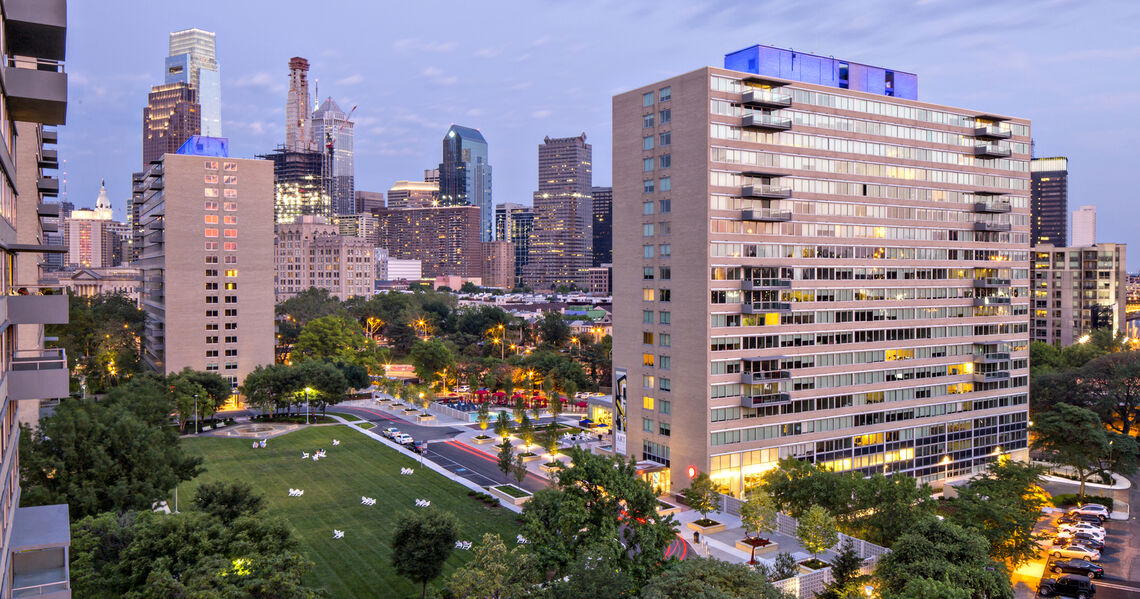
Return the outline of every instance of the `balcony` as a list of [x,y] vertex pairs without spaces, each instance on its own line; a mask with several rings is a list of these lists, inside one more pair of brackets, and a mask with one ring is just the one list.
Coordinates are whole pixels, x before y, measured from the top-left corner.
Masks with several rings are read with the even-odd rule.
[[757,302],[753,303],[746,303],[742,305],[742,314],[760,314],[776,312],[782,313],[791,311],[791,304],[788,302]]
[[17,508],[14,513],[11,537],[11,598],[36,597],[40,599],[71,599],[68,563],[70,541],[69,514],[67,503],[42,506]]
[[39,168],[44,169],[58,169],[59,165],[58,158],[58,150],[53,150],[41,149],[38,164]]
[[999,296],[989,296],[985,297],[975,297],[973,300],[973,306],[978,307],[988,306],[1007,305],[1011,304],[1011,298]]
[[791,287],[791,280],[785,279],[746,279],[742,281],[741,288],[743,290],[783,289]]
[[55,202],[39,202],[37,205],[37,215],[40,217],[59,217],[59,204]]
[[774,185],[762,184],[760,185],[750,185],[742,187],[741,196],[747,198],[765,198],[774,199],[789,198],[792,193],[791,187]]
[[42,144],[54,145],[58,143],[58,134],[56,130],[52,129],[43,129],[41,132],[41,140]]
[[777,116],[769,114],[753,113],[744,116],[742,120],[742,127],[746,128],[776,130],[789,130],[792,126],[792,122],[791,118]]
[[57,222],[40,221],[41,231],[49,233],[55,233],[59,231],[59,226]]
[[1011,155],[1011,150],[1008,146],[1004,146],[1000,144],[994,144],[984,143],[974,145],[974,156],[979,157],[997,158],[1008,157]]
[[1005,362],[1010,360],[1011,354],[1007,352],[989,352],[991,353],[975,354],[974,361],[976,363],[990,364],[995,363]]
[[751,395],[743,395],[741,398],[741,407],[754,408],[775,405],[787,404],[791,402],[790,393],[771,393],[773,394]]
[[8,394],[10,400],[51,399],[68,397],[69,392],[69,375],[64,349],[53,348],[40,350],[16,350],[8,374]]
[[772,90],[752,88],[742,92],[742,99],[741,103],[746,106],[773,107],[779,108],[784,107],[790,107],[792,104],[792,98],[790,94],[779,93]]
[[1009,223],[994,222],[988,221],[979,221],[974,223],[974,231],[984,231],[1003,232],[1011,230],[1011,224]]
[[974,128],[974,136],[978,138],[995,139],[1007,139],[1011,137],[1011,131],[1008,129],[1003,129],[997,126],[987,125]]
[[8,319],[13,324],[67,324],[69,313],[69,298],[63,287],[17,286],[21,294],[5,296],[7,305]]
[[1007,213],[1011,211],[1011,204],[1007,201],[999,201],[995,202],[974,202],[974,212],[981,213]]
[[742,211],[741,219],[746,221],[765,222],[781,222],[790,221],[792,216],[791,211],[787,210],[759,209],[748,209]]
[[9,116],[12,120],[40,123],[46,125],[63,125],[66,120],[67,94],[67,75],[62,69],[62,64],[48,61],[40,61],[33,66],[37,68],[19,68],[10,60],[8,66],[3,67],[4,85],[8,96]]
[[1011,284],[1011,280],[1002,278],[985,277],[972,280],[974,288],[994,288],[1009,287]]
[[59,182],[57,178],[46,176],[41,176],[37,182],[37,188],[40,194],[46,197],[54,197],[58,196],[59,190]]
[[7,48],[8,54],[54,60],[63,60],[65,56],[67,13],[66,0],[5,0],[4,5]]
[[783,380],[790,379],[790,372],[785,370],[774,370],[772,371],[763,371],[745,372],[741,374],[741,382],[744,384],[763,384]]
[[1012,377],[1008,371],[996,371],[994,372],[976,372],[973,374],[974,382],[979,383],[991,383],[1009,380]]

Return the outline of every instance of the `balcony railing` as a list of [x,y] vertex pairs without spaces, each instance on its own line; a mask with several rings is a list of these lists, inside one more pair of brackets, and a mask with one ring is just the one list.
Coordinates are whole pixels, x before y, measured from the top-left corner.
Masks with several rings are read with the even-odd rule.
[[974,363],[995,363],[1009,361],[1011,356],[1011,354],[1007,352],[989,352],[991,353],[975,354],[974,359]]
[[49,125],[60,125],[65,123],[67,100],[67,74],[63,71],[63,63],[47,60],[30,60],[9,58],[7,65],[3,68],[5,89],[7,93],[9,116],[12,120],[31,122]]
[[17,350],[11,360],[10,370],[7,375],[9,380],[8,386],[9,400],[50,399],[67,397],[69,393],[69,376],[65,352],[60,347],[40,350]]
[[1008,380],[1012,377],[1008,371],[996,371],[994,372],[976,372],[973,374],[974,382],[981,383],[988,383]]
[[976,144],[974,147],[974,155],[980,157],[1009,157],[1011,154],[1011,149],[1007,146],[999,144],[992,144],[986,143],[984,144]]
[[45,176],[41,176],[37,182],[37,188],[40,194],[46,197],[53,197],[58,196],[59,190],[59,180],[53,177]]
[[1011,298],[998,296],[990,296],[986,297],[975,297],[972,304],[976,307],[1004,305],[1009,305],[1011,302]]
[[1011,137],[1011,131],[997,126],[979,126],[974,129],[974,136],[979,138],[1000,139],[1007,139]]
[[790,118],[767,114],[759,113],[744,115],[742,121],[742,127],[747,128],[778,130],[789,130],[792,126],[792,119]]
[[753,89],[747,89],[742,92],[742,104],[746,106],[789,107],[792,105],[792,96],[788,94],[780,93],[771,90],[751,88]]
[[974,202],[974,212],[983,213],[1007,213],[1011,211],[1011,204],[1007,201],[999,201],[995,202]]
[[791,288],[791,280],[785,279],[746,279],[742,281],[741,290],[770,289],[787,288]]
[[4,22],[8,53],[16,55],[55,60],[63,60],[65,56],[66,20],[67,5],[66,0],[5,0],[4,5]]
[[772,394],[752,395],[742,395],[741,402],[742,407],[754,408],[773,405],[788,404],[791,400],[789,393],[770,393]]
[[974,279],[973,284],[974,288],[992,288],[1007,287],[1011,285],[1011,279],[986,277],[987,278],[982,278]]
[[742,305],[742,312],[745,314],[758,314],[776,312],[791,312],[791,303],[787,302],[755,302],[753,303],[746,303]]
[[742,211],[741,219],[746,221],[765,222],[783,222],[791,220],[792,214],[790,210],[758,209],[747,209]]
[[66,292],[66,288],[61,286],[33,286],[17,286],[12,289],[13,293],[4,297],[6,302],[9,321],[14,324],[68,324],[69,298]]
[[987,221],[979,221],[974,223],[974,231],[990,231],[1003,232],[1011,230],[1011,223],[1006,223]]
[[763,371],[745,372],[741,374],[741,382],[744,384],[762,384],[790,378],[790,372],[785,370],[776,370],[772,371]]
[[776,199],[789,198],[793,192],[791,187],[766,184],[754,185],[742,186],[741,197],[764,198],[772,198]]

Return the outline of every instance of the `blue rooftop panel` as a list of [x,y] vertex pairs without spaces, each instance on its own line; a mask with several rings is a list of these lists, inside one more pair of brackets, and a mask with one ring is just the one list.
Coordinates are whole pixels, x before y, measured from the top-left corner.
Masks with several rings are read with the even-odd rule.
[[218,157],[229,157],[228,146],[228,138],[195,135],[191,137],[178,149],[177,154]]
[[785,49],[761,45],[755,45],[726,55],[723,68],[759,75],[895,97],[916,100],[918,85],[916,74]]

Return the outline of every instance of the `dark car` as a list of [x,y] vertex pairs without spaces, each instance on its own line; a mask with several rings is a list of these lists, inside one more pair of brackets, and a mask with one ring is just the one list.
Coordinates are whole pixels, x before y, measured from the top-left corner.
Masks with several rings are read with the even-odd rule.
[[426,449],[426,443],[414,443],[409,446],[412,451],[418,454],[423,454]]
[[1048,565],[1047,569],[1057,574],[1076,574],[1092,578],[1099,578],[1103,577],[1103,568],[1096,564],[1086,560],[1076,559],[1061,561],[1056,561]]
[[1038,590],[1038,594],[1046,597],[1060,595],[1075,597],[1079,599],[1091,599],[1095,594],[1096,587],[1087,576],[1072,574],[1060,576],[1054,579],[1045,579],[1041,581]]
[[1060,516],[1057,521],[1060,524],[1082,522],[1088,522],[1099,526],[1103,526],[1103,521],[1098,515],[1090,514],[1083,514],[1071,513]]
[[1058,536],[1053,538],[1052,542],[1052,546],[1057,547],[1066,547],[1074,544],[1081,545],[1094,550],[1099,551],[1104,548],[1104,543],[1088,535],[1080,534],[1073,537],[1065,536]]

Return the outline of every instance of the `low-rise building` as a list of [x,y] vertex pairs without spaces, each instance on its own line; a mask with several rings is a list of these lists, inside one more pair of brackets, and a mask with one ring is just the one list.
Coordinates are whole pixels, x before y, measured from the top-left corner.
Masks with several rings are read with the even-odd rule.
[[314,287],[326,290],[332,295],[342,300],[355,296],[369,296],[374,293],[375,275],[373,260],[374,244],[363,238],[341,235],[338,225],[329,223],[323,216],[300,215],[293,223],[277,224],[275,240],[275,296],[278,303]]
[[421,260],[391,258],[387,250],[383,248],[374,248],[374,260],[376,267],[376,276],[377,282],[386,282],[401,281],[416,282],[421,280],[423,276]]

